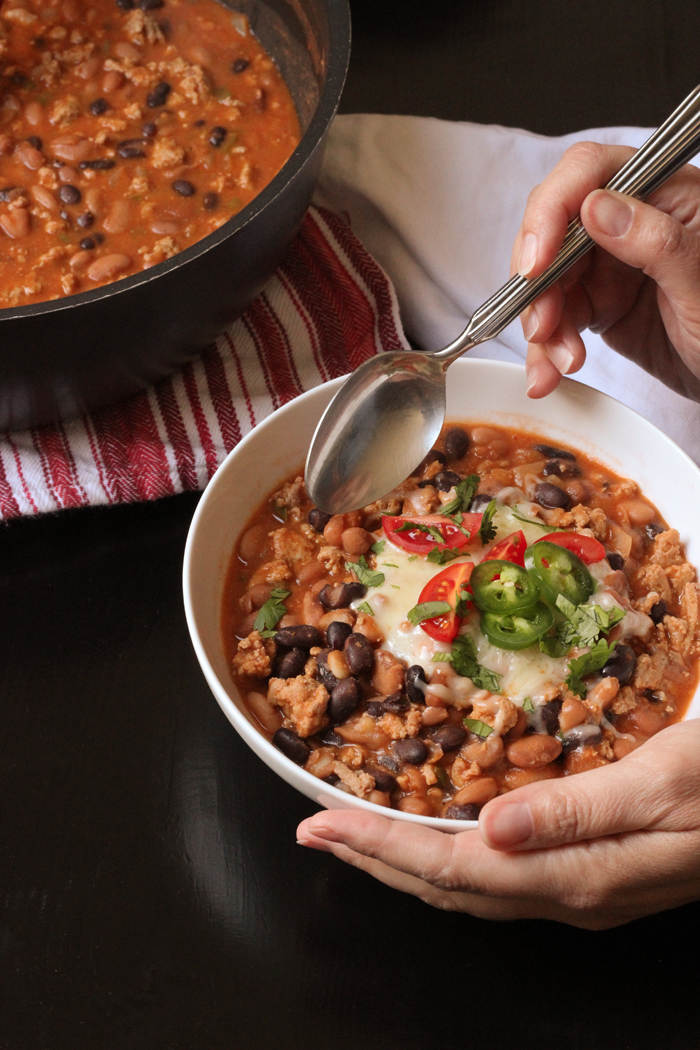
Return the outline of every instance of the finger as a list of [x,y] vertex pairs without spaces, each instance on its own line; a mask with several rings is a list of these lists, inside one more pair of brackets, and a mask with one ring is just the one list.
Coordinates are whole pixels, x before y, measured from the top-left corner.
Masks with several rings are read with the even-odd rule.
[[672,302],[697,303],[697,290],[700,277],[700,249],[696,235],[690,231],[677,219],[654,207],[621,194],[605,190],[597,190],[589,195],[583,203],[581,217],[586,228],[592,238],[618,260],[642,271],[656,282]]
[[585,361],[585,346],[576,327],[570,318],[564,315],[559,326],[546,342],[529,344],[526,363],[527,383],[527,394],[530,398],[537,399],[545,396],[555,389],[563,375],[578,371]]
[[523,220],[518,236],[518,253],[515,268],[522,276],[532,277],[541,273],[553,260],[563,242],[568,224],[578,213],[582,203],[592,191],[607,183],[611,177],[635,153],[632,148],[620,146],[604,146],[589,142],[577,143],[568,149],[555,169],[529,195]]
[[[661,733],[621,762],[598,768],[577,776],[538,782],[496,799],[485,806],[480,816],[479,829],[485,844],[496,850],[533,850],[657,827],[670,817],[680,823],[697,820],[694,814],[686,813],[681,804],[687,794],[697,790],[696,780],[683,767],[687,733],[679,734],[674,726]],[[697,746],[698,729],[693,731],[692,747]]]

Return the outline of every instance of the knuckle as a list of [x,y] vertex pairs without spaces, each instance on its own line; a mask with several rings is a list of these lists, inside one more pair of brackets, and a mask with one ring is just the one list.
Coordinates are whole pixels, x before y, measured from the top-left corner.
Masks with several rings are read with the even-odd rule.
[[568,793],[562,792],[555,792],[548,797],[544,811],[543,829],[546,833],[548,839],[552,839],[558,842],[569,842],[577,840],[584,835],[585,823],[577,799]]
[[652,231],[649,247],[655,257],[666,257],[677,254],[682,249],[684,238],[684,230],[680,223],[670,217],[659,212],[659,218]]

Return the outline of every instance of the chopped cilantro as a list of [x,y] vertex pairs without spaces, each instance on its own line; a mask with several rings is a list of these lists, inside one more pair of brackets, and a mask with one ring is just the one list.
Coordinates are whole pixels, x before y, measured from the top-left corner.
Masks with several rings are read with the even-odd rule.
[[526,517],[518,512],[515,508],[510,508],[512,515],[518,520],[522,522],[536,526],[549,533],[559,531],[568,531],[567,529],[551,526],[542,521],[540,521]]
[[357,608],[357,612],[362,612],[374,616],[374,612],[368,602],[362,602]]
[[476,651],[472,639],[467,635],[458,635],[453,641],[451,653],[434,653],[433,662],[450,662],[458,676],[470,678],[477,687],[488,690],[495,693],[500,692],[500,676],[479,664],[476,657]]
[[455,609],[456,615],[459,617],[464,617],[467,612],[467,607],[472,598],[471,592],[467,590],[461,589],[459,593],[458,600]]
[[288,509],[286,506],[282,506],[275,504],[273,509],[273,513],[275,517],[279,520],[286,522],[288,517]]
[[433,526],[429,526],[421,523],[406,522],[394,531],[401,532],[418,531],[429,535],[438,543],[445,543],[444,538],[437,527]]
[[374,554],[381,554],[386,546],[386,540],[379,540],[372,545],[370,549]]
[[496,534],[496,527],[491,523],[497,508],[497,503],[494,498],[484,510],[479,532],[482,544],[486,544],[495,538]]
[[444,565],[451,561],[460,555],[460,548],[447,548],[441,551],[436,545],[427,555],[426,560],[431,563],[439,565]]
[[399,566],[393,563],[382,563],[382,567],[388,567],[399,568]]
[[479,475],[473,474],[458,483],[455,487],[456,494],[454,499],[441,508],[442,513],[448,515],[453,515],[457,512],[465,512],[469,510],[469,507],[478,487],[480,480]]
[[453,608],[448,602],[438,601],[420,603],[413,607],[407,614],[407,618],[410,623],[417,625],[426,620],[451,613]]
[[565,622],[560,625],[557,630],[557,636],[562,644],[570,648],[574,645],[591,646],[597,641],[601,634],[608,634],[611,629],[624,618],[625,614],[622,609],[614,607],[607,611],[596,605],[582,605],[576,606],[560,593],[557,597],[556,605],[565,618]]
[[273,588],[270,597],[259,610],[254,622],[254,629],[260,632],[263,637],[267,638],[271,637],[276,633],[275,629],[277,624],[287,612],[283,601],[292,593],[284,588]]
[[526,697],[523,702],[522,707],[524,711],[529,712],[534,712],[534,706],[530,697]]
[[469,730],[481,738],[485,739],[493,732],[493,728],[489,726],[481,720],[465,717],[463,721]]
[[417,560],[418,556],[414,554],[415,555],[410,555],[407,560],[409,561],[407,562],[413,562]]
[[453,791],[453,786],[447,771],[442,766],[435,764],[433,768],[439,787],[446,791]]
[[380,587],[385,581],[385,573],[370,569],[364,556],[361,556],[357,563],[349,562],[345,562],[345,568],[350,572],[355,574],[359,582],[368,587]]
[[617,642],[609,643],[601,638],[591,649],[588,653],[571,660],[569,664],[569,673],[565,681],[570,690],[581,698],[586,698],[586,688],[583,678],[592,673],[603,668],[611,656],[616,646]]

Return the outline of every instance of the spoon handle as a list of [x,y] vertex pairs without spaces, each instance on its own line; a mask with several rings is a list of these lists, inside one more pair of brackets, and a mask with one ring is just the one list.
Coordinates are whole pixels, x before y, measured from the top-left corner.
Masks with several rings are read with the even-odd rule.
[[[577,217],[570,222],[564,242],[553,263],[539,276],[529,279],[516,274],[497,292],[476,310],[463,333],[450,346],[430,355],[444,361],[446,367],[466,350],[499,334],[529,305],[590,250],[594,243]],[[610,181],[606,187],[639,199],[649,196],[700,150],[700,86],[698,86],[650,137]]]

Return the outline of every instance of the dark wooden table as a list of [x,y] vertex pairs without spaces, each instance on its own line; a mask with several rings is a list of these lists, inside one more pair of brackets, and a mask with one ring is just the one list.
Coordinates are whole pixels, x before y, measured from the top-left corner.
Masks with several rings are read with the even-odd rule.
[[[695,958],[699,907],[691,906],[610,932],[593,934],[546,923],[498,924],[436,912],[325,856],[297,848],[293,829],[313,806],[269,772],[239,740],[207,690],[188,640],[181,601],[180,568],[185,537],[197,498],[188,494],[150,505],[74,512],[12,523],[2,529],[0,885],[0,1047],[5,1050],[410,1050],[494,1047],[524,1050],[687,1050],[700,1046],[700,1012],[694,967],[681,960],[685,948]],[[574,5],[555,0],[354,0],[355,48],[342,109],[409,113],[517,125],[548,134],[605,124],[658,122],[699,78],[700,8],[695,0],[590,0]]]

